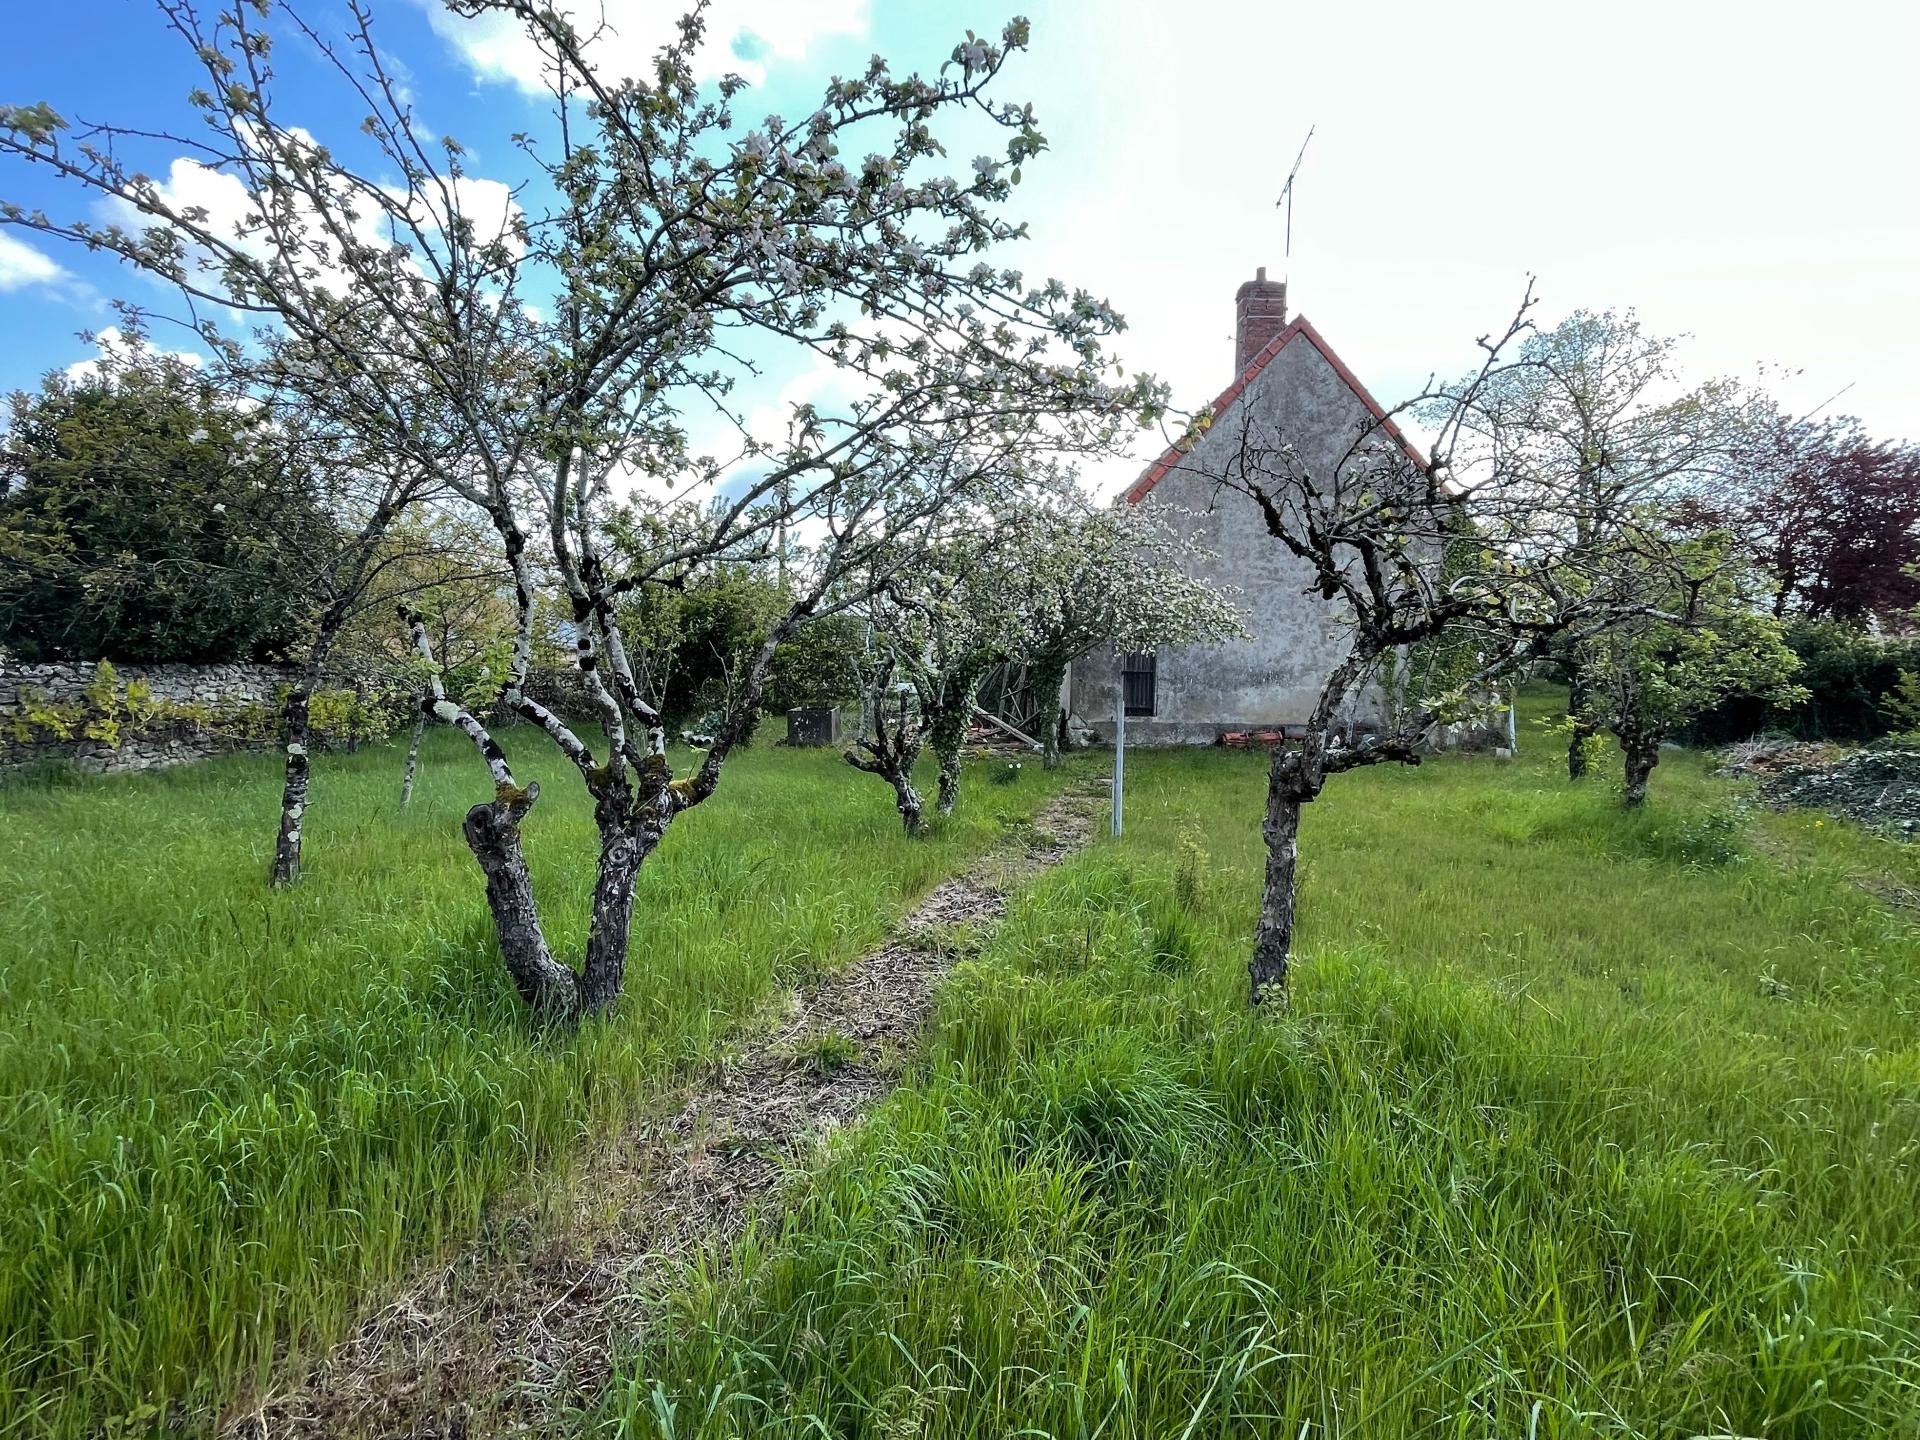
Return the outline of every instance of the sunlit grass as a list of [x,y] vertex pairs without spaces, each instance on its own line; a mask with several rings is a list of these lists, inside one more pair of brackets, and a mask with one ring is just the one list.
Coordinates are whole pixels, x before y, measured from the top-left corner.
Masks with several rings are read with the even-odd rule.
[[[906,903],[1039,804],[1051,782],[1032,766],[1016,786],[973,785],[959,817],[917,844],[903,838],[888,795],[826,754],[754,749],[735,758],[718,797],[677,823],[641,877],[627,996],[616,1018],[559,1038],[530,1031],[494,952],[477,870],[459,838],[458,817],[485,787],[484,772],[450,732],[432,735],[411,809],[397,812],[398,750],[319,760],[303,884],[288,894],[263,887],[278,795],[270,757],[239,757],[158,775],[0,786],[0,1434],[78,1435],[130,1420],[135,1431],[198,1414],[265,1376],[276,1347],[334,1333],[369,1287],[474,1227],[485,1199],[533,1167],[564,1168],[572,1143],[631,1114],[780,983],[854,956],[884,933]],[[556,950],[579,954],[596,852],[586,796],[537,736],[509,736],[517,766],[545,784],[527,842]]]
[[1341,776],[1305,820],[1302,954],[1290,1014],[1251,1018],[1241,1002],[1259,876],[1259,757],[1209,753],[1130,755],[1128,833],[1043,877],[945,990],[933,1053],[870,1125],[837,1148],[790,1218],[748,1239],[727,1268],[695,1270],[586,1424],[645,1435],[1186,1436],[1920,1436],[1920,926],[1855,883],[1865,871],[1912,880],[1914,855],[1815,816],[1750,814],[1698,756],[1667,756],[1647,814],[1621,813],[1610,772],[1569,790],[1546,741],[1525,731],[1520,762],[1472,759]]

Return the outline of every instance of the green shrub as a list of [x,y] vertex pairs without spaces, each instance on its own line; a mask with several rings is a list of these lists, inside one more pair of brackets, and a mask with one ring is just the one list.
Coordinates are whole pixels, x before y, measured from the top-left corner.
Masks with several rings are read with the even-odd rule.
[[1787,625],[1785,639],[1800,661],[1794,680],[1808,692],[1804,700],[1784,708],[1772,707],[1754,696],[1736,696],[1696,718],[1687,735],[1694,743],[1715,745],[1748,738],[1761,732],[1779,732],[1801,739],[1868,740],[1911,726],[1903,717],[1902,675],[1920,672],[1920,638],[1886,639],[1838,622],[1800,620]]
[[1732,809],[1700,809],[1662,815],[1641,836],[1642,849],[1651,857],[1697,867],[1717,867],[1737,862],[1746,857],[1743,817]]

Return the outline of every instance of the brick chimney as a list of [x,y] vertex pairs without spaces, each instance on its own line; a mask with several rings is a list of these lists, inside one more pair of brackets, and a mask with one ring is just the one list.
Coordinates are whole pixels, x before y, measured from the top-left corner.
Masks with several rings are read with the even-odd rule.
[[1240,286],[1236,293],[1236,350],[1235,375],[1242,373],[1258,354],[1286,325],[1286,283],[1268,281],[1265,266],[1259,268],[1255,279]]

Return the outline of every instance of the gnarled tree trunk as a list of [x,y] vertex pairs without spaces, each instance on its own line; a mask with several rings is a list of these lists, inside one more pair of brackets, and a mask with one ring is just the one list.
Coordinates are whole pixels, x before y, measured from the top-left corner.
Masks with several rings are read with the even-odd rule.
[[1268,794],[1262,830],[1268,851],[1261,907],[1249,969],[1251,1002],[1256,1006],[1283,996],[1288,976],[1295,919],[1298,873],[1298,834],[1302,808],[1318,792],[1312,778],[1310,757],[1299,751],[1276,750],[1270,766]]
[[1061,755],[1061,732],[1065,718],[1058,694],[1066,674],[1066,662],[1045,661],[1037,664],[1034,681],[1038,723],[1035,737],[1041,741],[1044,767],[1049,770],[1058,768]]
[[949,815],[954,811],[959,792],[962,766],[961,754],[984,666],[969,664],[946,676],[939,705],[929,719],[930,744],[938,761],[938,791],[936,804],[939,814]]
[[959,792],[961,765],[960,756],[957,749],[951,753],[943,752],[938,754],[939,766],[936,808],[941,815],[951,815],[955,808]]
[[356,560],[336,578],[331,599],[318,616],[313,640],[300,678],[288,696],[283,709],[285,764],[281,813],[269,883],[276,888],[291,885],[299,879],[311,768],[311,702],[333,648],[366,582],[373,551],[398,512],[399,502],[389,495],[374,509],[361,533]]
[[486,897],[505,965],[517,991],[532,1010],[543,1019],[567,1023],[579,1014],[578,988],[574,972],[554,958],[544,937],[520,836],[520,824],[539,797],[537,781],[518,791],[501,786],[492,802],[471,807],[463,824],[463,834],[486,879]]
[[270,883],[278,888],[290,885],[299,879],[304,819],[310,783],[311,687],[304,678],[288,696],[283,711],[283,740],[285,757],[281,811],[274,856],[270,872]]
[[630,943],[634,888],[644,861],[658,845],[666,824],[657,805],[636,808],[623,788],[602,796],[595,812],[601,840],[583,969],[576,971],[553,956],[544,936],[520,839],[520,825],[539,797],[536,781],[520,792],[503,786],[492,802],[472,807],[463,825],[465,837],[485,876],[487,900],[506,967],[519,995],[542,1020],[565,1024],[611,1009],[621,994]]
[[621,996],[630,944],[634,888],[642,865],[659,845],[671,815],[670,778],[663,755],[651,755],[640,777],[641,800],[636,804],[624,789],[603,792],[597,800],[596,817],[601,843],[585,958],[578,985],[581,1014],[598,1014],[611,1008]]
[[918,836],[924,828],[923,800],[909,777],[901,776],[893,780],[896,797],[896,808],[901,815],[905,832],[911,836]]
[[1637,807],[1645,803],[1651,774],[1658,763],[1660,750],[1660,735],[1628,730],[1618,736],[1623,751],[1623,802],[1630,807]]
[[901,697],[899,719],[890,733],[888,727],[884,694],[886,678],[876,685],[873,709],[873,736],[858,738],[842,757],[851,767],[884,779],[895,789],[896,806],[908,835],[919,835],[923,827],[923,802],[913,783],[912,773],[924,743],[920,722],[908,714],[906,699]]

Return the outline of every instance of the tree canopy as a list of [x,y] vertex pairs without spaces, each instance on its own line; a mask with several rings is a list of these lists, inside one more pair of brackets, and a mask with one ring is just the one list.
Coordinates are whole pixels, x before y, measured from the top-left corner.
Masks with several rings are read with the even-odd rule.
[[15,394],[0,464],[0,644],[29,660],[105,658],[123,662],[216,662],[280,657],[295,643],[306,612],[304,577],[314,552],[334,544],[334,525],[314,494],[310,475],[255,412],[235,407],[218,387],[178,360],[151,360],[86,378],[50,377],[39,392]]
[[1588,682],[1581,698],[1584,719],[1613,733],[1622,749],[1625,799],[1629,805],[1642,804],[1662,743],[1696,717],[1735,694],[1750,695],[1783,705],[1805,696],[1792,682],[1798,659],[1783,639],[1781,622],[1767,612],[1768,584],[1725,531],[1676,536],[1660,551],[1635,563],[1634,610],[1577,645],[1577,660]]
[[1756,557],[1776,580],[1775,613],[1901,629],[1913,626],[1920,603],[1920,447],[1873,440],[1855,418],[1799,419],[1775,415],[1758,436],[1727,518],[1746,532]]

